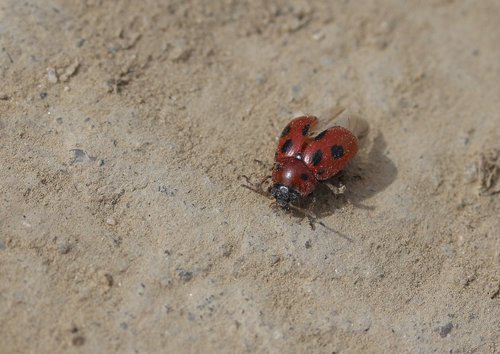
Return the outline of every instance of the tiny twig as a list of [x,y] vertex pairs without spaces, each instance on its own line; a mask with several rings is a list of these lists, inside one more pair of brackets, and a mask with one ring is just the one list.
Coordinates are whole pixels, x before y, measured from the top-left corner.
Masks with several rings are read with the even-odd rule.
[[6,54],[8,58],[12,65],[14,62],[8,51],[3,47],[2,48],[2,49]]

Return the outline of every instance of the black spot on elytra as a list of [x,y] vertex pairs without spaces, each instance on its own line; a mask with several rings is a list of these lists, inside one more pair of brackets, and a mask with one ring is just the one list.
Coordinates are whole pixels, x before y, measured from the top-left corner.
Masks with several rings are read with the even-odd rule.
[[306,124],[302,129],[302,133],[304,137],[305,136],[308,135],[310,127],[310,124]]
[[303,181],[307,181],[308,179],[308,174],[306,173],[302,173],[300,176],[300,177]]
[[340,145],[333,145],[331,148],[331,153],[333,158],[336,159],[340,159],[344,154],[344,150],[342,146]]
[[289,133],[291,129],[290,125],[287,125],[284,129],[281,134],[281,137],[284,137],[289,134]]
[[318,149],[314,154],[312,158],[312,164],[315,166],[319,164],[322,158],[322,151]]
[[324,130],[324,131],[317,135],[314,139],[316,141],[320,140],[326,135],[327,131],[328,130]]
[[287,153],[290,148],[292,147],[293,143],[292,139],[288,139],[288,141],[287,139],[281,148],[281,152],[283,153]]
[[321,175],[325,173],[325,170],[324,169],[320,169],[317,173],[319,175]]

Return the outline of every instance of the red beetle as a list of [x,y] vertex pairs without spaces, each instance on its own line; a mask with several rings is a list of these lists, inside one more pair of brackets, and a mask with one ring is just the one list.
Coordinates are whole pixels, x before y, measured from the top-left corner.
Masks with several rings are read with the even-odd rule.
[[308,195],[314,190],[317,183],[329,179],[343,169],[348,162],[358,152],[358,139],[351,131],[341,126],[334,126],[325,130],[313,138],[310,134],[317,126],[317,118],[313,116],[301,116],[291,121],[284,129],[280,137],[275,155],[275,164],[272,174],[273,185],[270,191],[279,207],[288,208],[289,203],[295,204],[299,199]]

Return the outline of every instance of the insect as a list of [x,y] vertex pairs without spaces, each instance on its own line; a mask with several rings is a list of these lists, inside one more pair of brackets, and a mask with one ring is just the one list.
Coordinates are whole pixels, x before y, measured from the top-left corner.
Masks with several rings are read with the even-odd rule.
[[343,169],[349,161],[358,152],[358,138],[349,130],[339,125],[328,128],[315,136],[311,135],[317,126],[319,120],[314,116],[307,115],[293,119],[284,129],[280,136],[275,154],[275,162],[271,177],[269,176],[254,188],[247,187],[257,192],[261,191],[260,187],[268,178],[272,178],[273,186],[268,190],[278,206],[288,210],[291,206],[295,209],[301,209],[294,206],[299,203],[301,199],[311,194],[317,185],[319,183],[327,180]]
[[358,139],[352,132],[342,126],[334,126],[323,131],[314,137],[309,135],[316,128],[318,120],[315,116],[301,116],[291,121],[284,129],[281,134],[275,156],[275,164],[272,174],[273,185],[270,192],[274,197],[278,206],[285,208],[291,203],[297,203],[299,199],[311,194],[319,182],[327,180],[342,170],[349,161],[358,152]]

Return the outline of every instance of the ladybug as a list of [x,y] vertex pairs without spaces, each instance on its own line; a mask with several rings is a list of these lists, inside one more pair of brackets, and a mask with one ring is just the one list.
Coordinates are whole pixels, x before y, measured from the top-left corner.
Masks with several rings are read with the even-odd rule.
[[271,175],[273,184],[269,191],[276,200],[276,204],[280,207],[287,209],[292,205],[297,203],[303,198],[312,193],[318,183],[327,180],[343,169],[349,161],[358,152],[358,139],[351,131],[341,126],[333,126],[313,137],[311,134],[317,126],[318,120],[315,116],[306,115],[293,119],[283,130],[280,137],[275,155],[275,164]]

